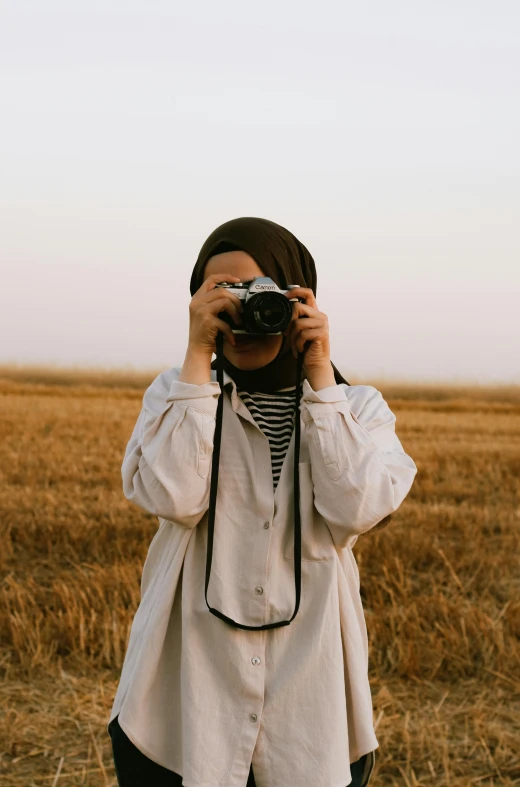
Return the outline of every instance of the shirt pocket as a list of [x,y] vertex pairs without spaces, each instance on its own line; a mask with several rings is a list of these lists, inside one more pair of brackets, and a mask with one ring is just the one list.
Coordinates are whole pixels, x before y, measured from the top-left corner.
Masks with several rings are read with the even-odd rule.
[[[336,555],[336,549],[330,531],[325,522],[315,507],[314,502],[313,484],[310,462],[299,462],[300,488],[301,536],[301,553],[303,561],[319,562],[333,560]],[[283,554],[285,559],[294,561],[294,515],[292,506],[289,520],[286,529]]]
[[315,436],[315,441],[322,454],[327,474],[331,480],[337,480],[341,472],[341,462],[344,454],[341,435],[339,429],[334,427],[336,423],[331,415],[327,415],[316,419],[315,424],[316,429]]
[[197,468],[198,475],[203,479],[207,478],[212,463],[213,445],[213,440],[215,425],[215,418],[206,413],[198,409],[197,414],[200,419],[199,424],[200,433],[199,444]]

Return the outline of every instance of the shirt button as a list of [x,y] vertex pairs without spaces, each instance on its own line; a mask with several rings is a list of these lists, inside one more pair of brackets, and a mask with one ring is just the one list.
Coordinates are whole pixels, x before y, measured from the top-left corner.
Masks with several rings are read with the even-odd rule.
[[269,521],[265,521],[263,525],[264,530],[265,529],[268,529],[270,527],[270,523]]
[[257,586],[256,588],[255,586],[255,594],[260,595],[264,594],[263,593],[263,589],[261,586]]
[[251,660],[251,661],[253,665],[257,665],[261,663],[261,659],[258,657],[253,657]]
[[249,719],[250,717],[250,721],[254,723],[255,722],[257,721],[257,715],[253,713],[254,714],[250,714]]

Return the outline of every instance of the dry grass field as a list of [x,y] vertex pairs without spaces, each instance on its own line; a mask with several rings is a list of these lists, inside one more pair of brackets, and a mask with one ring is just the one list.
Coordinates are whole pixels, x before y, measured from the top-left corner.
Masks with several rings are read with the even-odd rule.
[[[373,787],[460,787],[520,784],[520,388],[410,386],[347,378],[352,382],[368,382],[379,388],[397,416],[397,434],[419,468],[411,493],[388,527],[360,538],[355,547],[370,640],[370,673],[379,746]],[[123,499],[119,466],[151,375],[0,367],[0,504],[2,595],[0,610],[0,784],[4,787],[60,787],[117,785],[106,724],[119,676],[132,619],[139,601],[140,572],[158,521]]]

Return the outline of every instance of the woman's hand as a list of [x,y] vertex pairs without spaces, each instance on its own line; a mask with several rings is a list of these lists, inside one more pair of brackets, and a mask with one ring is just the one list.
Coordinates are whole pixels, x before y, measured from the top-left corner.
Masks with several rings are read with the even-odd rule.
[[237,325],[241,323],[242,304],[238,297],[225,288],[217,288],[216,285],[221,282],[238,283],[240,279],[227,273],[221,273],[208,276],[193,296],[189,305],[189,342],[188,351],[206,355],[210,358],[216,350],[216,338],[219,330],[225,335],[231,345],[235,345],[235,341],[231,326],[216,315],[222,312],[227,312]]
[[303,370],[308,378],[313,374],[323,373],[332,375],[330,386],[335,384],[330,358],[330,348],[328,316],[318,309],[312,289],[299,287],[291,289],[285,294],[288,299],[296,297],[305,299],[305,303],[294,302],[292,319],[284,334],[288,335],[292,347],[293,355],[297,358],[297,352],[304,352]]

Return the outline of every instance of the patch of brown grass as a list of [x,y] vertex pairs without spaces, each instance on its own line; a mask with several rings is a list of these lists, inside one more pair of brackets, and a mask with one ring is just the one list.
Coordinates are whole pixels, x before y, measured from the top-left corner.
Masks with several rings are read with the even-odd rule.
[[[369,633],[371,681],[379,745],[374,784],[383,787],[458,787],[520,784],[520,389],[414,389],[388,386],[380,389],[397,416],[397,434],[419,468],[414,488],[387,528],[361,537],[355,548]],[[121,491],[120,464],[139,409],[143,391],[154,375],[125,380],[115,372],[107,377],[28,370],[0,369],[0,528],[1,544],[0,667],[3,677],[0,702],[0,783],[6,787],[116,785],[110,741],[105,729],[139,595],[141,568],[158,521],[127,502]]]
[[113,369],[74,367],[63,368],[58,366],[0,364],[0,380],[24,384],[28,383],[34,386],[46,386],[74,388],[87,387],[98,389],[128,389],[142,391],[156,377],[160,370],[136,370],[132,368],[124,369]]

